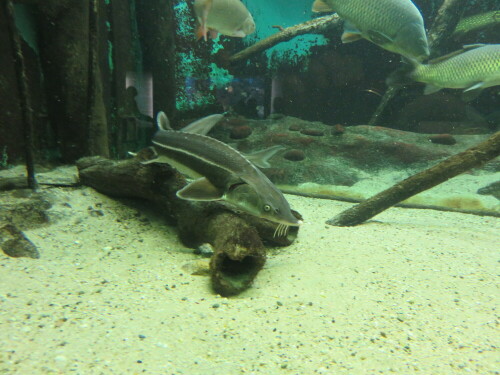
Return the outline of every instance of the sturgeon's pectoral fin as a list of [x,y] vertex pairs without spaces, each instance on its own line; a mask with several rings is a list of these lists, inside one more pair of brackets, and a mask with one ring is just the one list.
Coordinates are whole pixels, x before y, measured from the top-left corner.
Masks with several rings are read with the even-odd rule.
[[427,95],[432,94],[441,90],[443,88],[436,86],[435,86],[431,84],[427,84],[425,87],[424,91],[424,95]]
[[312,11],[315,12],[332,12],[333,10],[331,7],[322,0],[315,0],[312,7]]
[[209,180],[204,177],[202,177],[190,183],[176,193],[177,197],[187,200],[202,201],[211,201],[218,200],[222,199],[223,195],[223,191],[214,186]]
[[155,163],[172,164],[172,160],[166,157],[160,155],[156,155],[158,156],[153,159],[141,162],[142,165],[146,165]]

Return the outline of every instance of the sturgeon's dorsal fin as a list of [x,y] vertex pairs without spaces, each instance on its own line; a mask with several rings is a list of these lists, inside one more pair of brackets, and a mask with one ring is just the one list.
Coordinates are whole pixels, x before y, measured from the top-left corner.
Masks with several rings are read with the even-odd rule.
[[172,130],[169,119],[163,111],[159,111],[156,118],[157,122],[157,126],[159,130]]
[[256,151],[250,154],[245,154],[245,157],[255,165],[260,168],[270,168],[271,164],[269,163],[269,159],[275,155],[275,154],[286,147],[277,145],[265,149]]
[[[216,114],[207,116],[191,123],[179,130],[187,133],[205,135],[225,116],[222,114]],[[171,126],[168,118],[164,112],[160,111],[157,115],[157,124],[158,130],[173,130]]]
[[215,114],[207,116],[189,124],[180,130],[180,131],[192,134],[206,135],[225,115],[219,114]]

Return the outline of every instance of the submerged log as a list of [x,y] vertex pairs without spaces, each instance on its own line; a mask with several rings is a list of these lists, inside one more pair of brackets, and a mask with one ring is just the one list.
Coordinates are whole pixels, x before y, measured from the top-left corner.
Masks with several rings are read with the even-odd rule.
[[214,254],[211,261],[212,285],[216,292],[225,296],[237,294],[249,287],[257,274],[265,263],[266,254],[263,242],[284,246],[292,244],[299,229],[291,226],[287,237],[273,238],[275,224],[262,220],[246,218],[235,214],[217,203],[200,204],[177,198],[176,192],[186,184],[185,178],[174,169],[166,164],[145,164],[140,163],[152,157],[150,149],[145,149],[132,159],[117,161],[113,161],[99,157],[80,158],[77,165],[82,183],[110,196],[129,198],[141,198],[153,203],[169,220],[171,224],[177,223],[180,238],[186,246],[195,248],[204,243],[210,243],[214,248]]
[[432,48],[431,51],[431,57],[437,57],[436,51],[439,51],[441,45],[443,45],[453,33],[465,9],[466,0],[445,0],[438,11],[433,24],[428,34],[429,43]]
[[373,197],[360,204],[350,208],[330,219],[326,223],[331,225],[340,226],[352,226],[360,224],[400,202],[410,197],[433,187],[473,168],[478,167],[500,155],[500,132],[497,132],[487,140],[458,154],[452,156],[432,167],[416,174],[379,193]]

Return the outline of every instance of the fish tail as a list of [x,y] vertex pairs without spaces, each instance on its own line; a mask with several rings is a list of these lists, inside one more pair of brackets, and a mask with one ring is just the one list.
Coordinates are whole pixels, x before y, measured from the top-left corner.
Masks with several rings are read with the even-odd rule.
[[409,84],[414,81],[410,78],[410,75],[415,69],[419,64],[416,60],[404,59],[402,66],[393,72],[387,77],[386,82],[387,86],[392,87],[401,87]]

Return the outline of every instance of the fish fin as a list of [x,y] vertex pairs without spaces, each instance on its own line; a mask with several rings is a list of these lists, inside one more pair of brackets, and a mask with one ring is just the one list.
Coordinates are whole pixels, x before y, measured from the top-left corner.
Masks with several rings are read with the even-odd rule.
[[209,34],[210,39],[212,39],[212,40],[217,38],[219,34],[217,30],[213,29],[209,29],[208,32],[208,36]]
[[203,37],[206,42],[207,40],[207,34],[208,30],[207,25],[207,19],[213,4],[213,0],[199,0],[200,5],[202,9],[201,15],[202,16],[198,18],[198,21],[200,25],[196,33],[198,41],[201,37]]
[[463,51],[469,50],[481,47],[488,45],[484,43],[477,43],[473,44],[463,45],[462,48]]
[[153,159],[152,159],[141,162],[141,165],[145,165],[157,163],[168,164],[172,164],[172,160],[168,158],[163,156],[158,155]]
[[180,199],[198,201],[213,201],[222,199],[223,195],[223,192],[212,184],[209,180],[203,177],[193,181],[175,193]]
[[392,87],[401,87],[415,82],[409,77],[410,73],[414,70],[414,67],[410,61],[403,61],[401,67],[389,74],[389,75],[386,79],[387,86]]
[[180,130],[183,132],[193,134],[205,135],[225,116],[221,114],[215,114],[200,119],[196,121],[189,124]]
[[357,41],[361,39],[362,39],[362,35],[358,33],[354,33],[345,31],[342,35],[341,37],[342,43],[349,43]]
[[369,40],[378,45],[385,45],[391,43],[393,43],[393,39],[386,35],[378,31],[374,30],[369,30],[367,33]]
[[244,31],[242,30],[237,30],[235,31],[230,35],[234,37],[238,37],[242,38],[246,37],[246,35]]
[[334,11],[331,7],[322,0],[315,0],[312,7],[312,11],[316,13],[323,12],[330,12]]
[[172,130],[169,120],[165,113],[163,111],[159,111],[156,118],[157,122],[157,125],[159,130]]
[[467,51],[484,46],[486,44],[471,44],[469,45],[465,45],[460,49],[447,54],[433,59],[429,61],[428,60],[428,64],[434,64],[442,62],[461,54]]
[[199,40],[202,38],[206,41],[207,41],[207,31],[204,25],[200,24],[197,29],[195,35],[196,33],[196,39]]
[[443,87],[438,87],[431,84],[427,84],[425,87],[424,91],[424,95],[427,95],[435,93],[441,90],[442,88]]
[[466,92],[474,90],[482,89],[484,85],[484,82],[479,82],[465,89],[463,92]]
[[479,82],[465,89],[462,93],[461,97],[463,101],[468,102],[469,102],[475,99],[480,95],[483,90],[484,86],[484,82]]
[[357,41],[357,40],[362,39],[362,35],[358,28],[348,21],[344,21],[344,31],[341,37],[342,43],[349,43]]
[[254,152],[250,154],[245,154],[245,157],[255,165],[260,168],[270,168],[271,164],[269,163],[269,159],[275,155],[276,153],[285,148],[284,146],[276,145],[265,149]]

